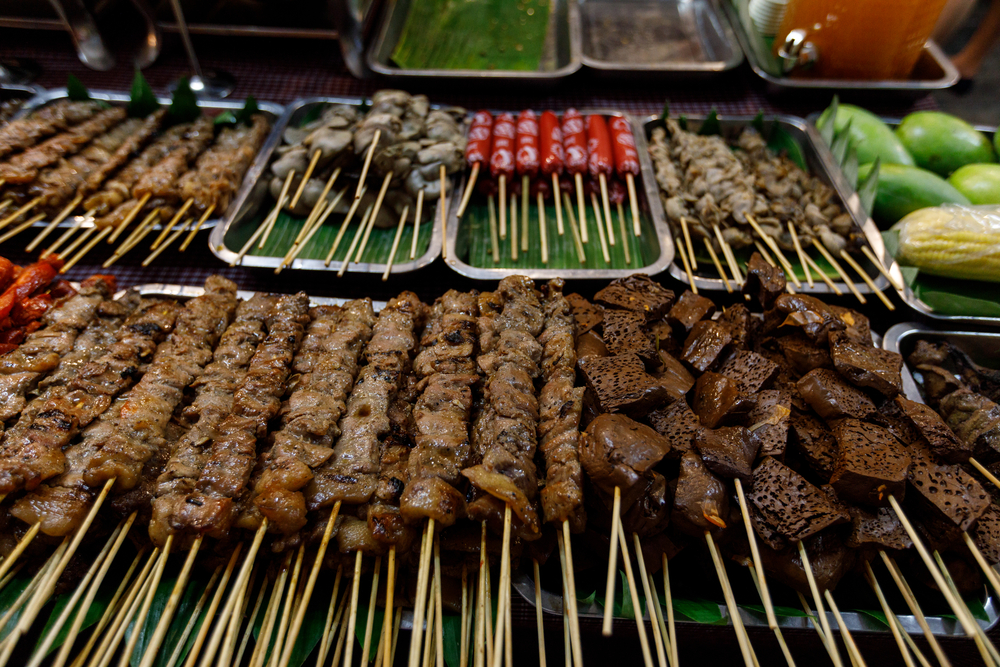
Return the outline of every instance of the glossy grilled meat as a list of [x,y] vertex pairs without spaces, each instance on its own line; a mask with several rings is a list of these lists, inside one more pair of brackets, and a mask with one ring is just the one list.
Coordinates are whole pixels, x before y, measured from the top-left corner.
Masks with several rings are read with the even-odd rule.
[[80,194],[85,195],[95,192],[107,178],[131,161],[141,148],[150,140],[160,127],[168,113],[168,109],[162,108],[151,114],[141,121],[141,125],[125,139],[108,159],[86,176]]
[[225,537],[236,515],[236,502],[248,491],[247,486],[257,460],[257,442],[267,434],[268,422],[277,415],[291,370],[292,360],[301,343],[308,320],[308,297],[303,293],[282,297],[269,315],[267,321],[268,335],[251,360],[246,377],[234,396],[231,413],[219,424],[219,433],[212,444],[210,453],[193,492],[187,495],[169,520],[172,530],[202,533],[215,537]]
[[175,202],[181,200],[177,180],[193,160],[211,144],[214,134],[213,119],[203,115],[191,125],[176,148],[154,166],[146,171],[136,182],[132,190],[132,197],[140,199],[147,195],[155,199],[168,199]]
[[27,117],[10,123],[0,130],[0,157],[31,147],[40,139],[66,129],[90,118],[100,110],[99,103],[90,101],[82,102],[63,100],[46,106]]

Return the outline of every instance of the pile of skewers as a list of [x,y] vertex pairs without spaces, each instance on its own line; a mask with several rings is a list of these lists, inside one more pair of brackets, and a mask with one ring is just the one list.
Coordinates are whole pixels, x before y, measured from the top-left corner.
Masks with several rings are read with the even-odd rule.
[[[838,297],[844,292],[834,281],[839,279],[863,305],[866,300],[840,262],[844,262],[891,311],[894,307],[853,255],[860,253],[898,290],[902,289],[900,279],[892,275],[870,247],[866,237],[838,202],[835,191],[807,172],[787,156],[774,153],[756,128],[747,125],[736,138],[691,133],[675,119],[667,119],[663,126],[652,129],[649,146],[662,201],[689,284],[697,291],[695,280],[699,266],[697,250],[702,245],[729,293],[742,287],[748,254],[756,250],[769,262],[777,261],[797,289],[814,286],[814,274]],[[831,274],[808,253],[811,248],[819,252],[819,262],[825,262],[835,273]],[[798,272],[785,253],[798,259]]]
[[[269,190],[275,204],[230,263],[239,264],[247,253],[282,256],[274,273],[279,273],[307,250],[325,257],[324,264],[329,267],[347,243],[345,234],[357,214],[362,216],[337,273],[343,275],[351,265],[361,263],[374,229],[392,229],[396,231],[389,256],[374,262],[385,265],[383,279],[387,279],[395,262],[405,227],[412,224],[409,260],[417,258],[421,224],[432,209],[424,202],[440,199],[441,225],[446,226],[448,186],[449,177],[461,170],[465,141],[463,124],[466,110],[459,108],[432,108],[426,96],[395,90],[382,90],[373,95],[370,108],[361,115],[359,107],[341,104],[320,105],[318,117],[298,127],[287,127],[270,167]],[[282,242],[269,244],[281,215],[304,219],[287,247]],[[338,231],[328,249],[313,241],[332,214],[342,214]],[[369,173],[382,180],[379,187],[368,188]],[[282,218],[282,224],[297,224],[297,219]]]
[[178,119],[167,108],[130,118],[128,108],[91,101],[60,100],[49,104],[0,129],[0,244],[49,219],[26,249],[33,252],[65,220],[77,211],[76,220],[56,241],[42,250],[42,255],[58,254],[67,259],[62,270],[67,271],[104,239],[113,244],[128,228],[130,233],[103,266],[110,266],[159,227],[161,231],[150,247],[151,253],[142,264],[147,265],[184,233],[189,233],[179,249],[185,250],[209,217],[224,214],[271,127],[264,114],[249,114],[244,123],[218,124],[207,114],[194,119]]
[[[393,665],[402,605],[414,606],[409,665],[442,664],[444,608],[460,610],[461,664],[511,665],[511,572],[531,559],[536,580],[547,556],[558,554],[563,585],[567,659],[582,666],[573,551],[609,548],[605,633],[610,633],[618,561],[624,565],[633,608],[644,590],[654,643],[640,617],[639,634],[646,666],[679,664],[668,561],[681,550],[709,549],[747,667],[755,663],[722,557],[748,564],[776,638],[793,665],[777,624],[767,579],[777,579],[797,590],[834,665],[844,664],[824,609],[831,609],[853,664],[864,664],[832,595],[837,582],[857,563],[878,598],[902,655],[927,663],[886,602],[871,560],[881,558],[942,663],[946,661],[903,571],[925,566],[956,618],[990,664],[995,652],[957,591],[974,588],[978,567],[997,586],[987,559],[1000,552],[991,495],[971,472],[973,443],[953,433],[933,411],[898,397],[902,359],[873,347],[867,318],[855,311],[787,292],[783,273],[754,255],[744,289],[764,315],[758,323],[742,302],[716,314],[716,304],[689,291],[679,296],[641,275],[613,282],[588,301],[553,281],[539,289],[524,276],[507,277],[490,293],[448,291],[429,306],[405,291],[376,313],[368,298],[312,308],[305,293],[237,299],[235,283],[212,276],[202,295],[184,303],[128,292],[116,299],[102,276],[88,281],[57,310],[74,313],[31,334],[25,344],[52,361],[46,368],[29,367],[27,359],[2,366],[5,376],[21,378],[4,405],[7,428],[0,446],[0,492],[5,494],[0,586],[24,585],[0,624],[19,616],[0,643],[0,666],[25,642],[58,589],[65,591],[28,663],[34,667],[62,640],[52,664],[154,664],[162,650],[172,654],[171,664],[288,664],[300,649],[307,613],[323,618],[316,664],[354,664],[356,632],[365,662]],[[112,566],[126,556],[125,576],[110,578],[113,596],[89,634],[83,623]],[[178,612],[198,571],[212,572],[190,619]],[[662,568],[666,615],[652,578]],[[379,599],[386,610],[380,632],[373,628]],[[961,580],[954,574],[971,552],[975,559]]]

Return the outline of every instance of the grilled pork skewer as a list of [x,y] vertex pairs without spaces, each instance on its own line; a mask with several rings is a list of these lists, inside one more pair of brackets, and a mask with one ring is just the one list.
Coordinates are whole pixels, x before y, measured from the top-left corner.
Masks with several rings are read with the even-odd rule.
[[83,122],[94,116],[100,109],[99,103],[90,101],[80,102],[62,100],[44,107],[25,118],[14,121],[0,129],[0,157],[32,147],[39,140]]

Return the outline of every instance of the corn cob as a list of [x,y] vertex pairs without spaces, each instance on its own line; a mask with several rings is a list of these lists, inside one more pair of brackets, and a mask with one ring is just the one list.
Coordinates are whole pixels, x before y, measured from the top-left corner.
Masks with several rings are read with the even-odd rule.
[[901,264],[917,267],[924,273],[945,277],[1000,282],[1000,208],[994,207],[946,206],[919,210],[907,216],[894,227],[900,231],[898,259]]

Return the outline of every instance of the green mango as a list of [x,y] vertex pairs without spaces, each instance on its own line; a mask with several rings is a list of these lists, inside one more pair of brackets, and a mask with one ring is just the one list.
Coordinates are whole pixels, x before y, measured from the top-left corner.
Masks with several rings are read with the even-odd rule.
[[[881,227],[888,227],[915,210],[949,203],[970,204],[969,199],[948,182],[932,172],[916,167],[894,164],[881,164],[878,177],[878,186],[872,215]],[[872,168],[871,164],[861,165],[859,172],[859,182],[865,180]]]
[[896,135],[914,158],[916,165],[945,177],[966,164],[996,162],[996,155],[988,138],[965,121],[946,113],[933,111],[919,111],[906,116],[896,130]]
[[1000,164],[971,164],[962,167],[957,170],[948,178],[948,182],[969,199],[975,205],[1000,205]]
[[[873,163],[876,158],[881,158],[881,163],[915,165],[913,158],[893,132],[879,117],[860,107],[839,103],[835,123],[835,130],[840,133],[850,123],[849,134],[856,148],[859,164]],[[823,128],[831,117],[829,107],[817,121],[817,127]]]

